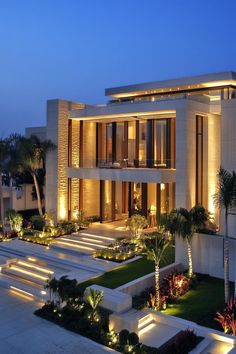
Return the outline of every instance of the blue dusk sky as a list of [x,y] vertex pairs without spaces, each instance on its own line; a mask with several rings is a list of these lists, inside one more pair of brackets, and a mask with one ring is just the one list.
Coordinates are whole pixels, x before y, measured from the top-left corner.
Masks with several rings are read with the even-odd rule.
[[61,98],[88,103],[103,103],[107,100],[104,95],[104,88],[109,87],[222,71],[236,70],[236,29],[235,24],[236,0],[0,0],[0,136],[3,137],[12,132],[24,132],[25,127],[43,125],[46,121],[46,99]]

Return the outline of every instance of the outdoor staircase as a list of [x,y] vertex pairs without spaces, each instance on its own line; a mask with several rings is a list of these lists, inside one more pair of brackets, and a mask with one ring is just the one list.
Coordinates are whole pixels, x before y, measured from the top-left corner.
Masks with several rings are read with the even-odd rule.
[[143,334],[156,326],[156,323],[153,318],[151,314],[146,315],[138,319],[138,334],[139,336]]
[[91,254],[95,252],[96,250],[103,249],[109,246],[110,244],[115,242],[115,238],[84,232],[78,232],[68,236],[64,236],[56,239],[56,241],[52,243],[50,247],[57,250],[66,251],[64,252],[80,253]]
[[43,298],[47,295],[47,291],[45,291],[44,287],[47,281],[52,278],[54,273],[51,269],[46,266],[46,264],[33,257],[26,257],[28,258],[21,259],[16,258],[8,260],[5,264],[1,266],[1,271],[2,275],[1,278],[10,290],[23,296],[42,298]]
[[131,309],[122,313],[113,313],[110,318],[114,318],[116,322],[120,324],[116,330],[119,331],[125,328],[129,330],[130,332],[134,332],[138,334],[139,336],[147,332],[153,328],[157,326],[157,324],[152,315],[152,314],[148,313],[144,310],[137,310],[133,308],[131,308]]

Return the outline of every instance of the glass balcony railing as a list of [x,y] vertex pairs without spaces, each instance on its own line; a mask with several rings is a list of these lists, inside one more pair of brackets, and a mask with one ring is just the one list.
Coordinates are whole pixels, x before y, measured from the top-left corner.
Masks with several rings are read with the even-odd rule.
[[151,159],[153,160],[147,160],[127,159],[115,160],[115,161],[103,159],[95,160],[87,160],[85,158],[82,164],[74,164],[68,167],[79,168],[101,168],[116,169],[137,168],[143,168],[164,169],[174,169],[175,167],[175,160],[173,159],[157,160]]

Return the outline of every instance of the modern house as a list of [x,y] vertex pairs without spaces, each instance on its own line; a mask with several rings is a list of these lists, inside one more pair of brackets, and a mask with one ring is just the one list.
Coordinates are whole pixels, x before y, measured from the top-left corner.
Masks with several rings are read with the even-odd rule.
[[[150,224],[154,224],[159,215],[168,212],[174,207],[190,208],[196,204],[202,204],[214,215],[217,224],[221,225],[219,212],[214,204],[212,196],[216,191],[217,183],[217,172],[220,165],[229,170],[236,169],[236,72],[224,72],[219,73],[105,89],[105,94],[110,98],[106,105],[89,105],[57,99],[48,101],[47,110],[47,138],[52,140],[57,146],[57,150],[49,153],[46,166],[46,209],[55,211],[58,219],[71,219],[76,208],[85,210],[88,216],[97,215],[102,222],[121,219],[137,211],[148,217]],[[233,237],[236,219],[233,215],[230,219],[230,232]]]

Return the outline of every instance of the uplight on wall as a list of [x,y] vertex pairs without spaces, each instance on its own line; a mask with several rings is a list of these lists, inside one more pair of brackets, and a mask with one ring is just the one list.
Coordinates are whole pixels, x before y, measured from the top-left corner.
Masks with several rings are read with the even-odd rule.
[[165,190],[165,184],[163,183],[161,183],[160,188],[162,191]]
[[65,220],[66,219],[67,211],[66,213],[65,201],[63,197],[60,198],[59,209],[59,217],[61,220]]

